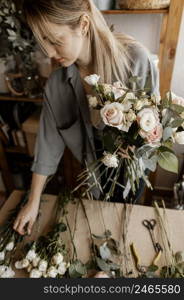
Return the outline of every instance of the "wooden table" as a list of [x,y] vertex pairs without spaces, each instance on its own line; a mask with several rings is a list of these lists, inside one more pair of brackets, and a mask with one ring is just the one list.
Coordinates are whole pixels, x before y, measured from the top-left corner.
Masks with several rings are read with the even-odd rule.
[[[114,239],[120,241],[121,249],[123,249],[122,238],[122,227],[125,210],[124,204],[118,203],[113,203],[98,201],[90,201],[84,198],[83,202],[85,206],[89,221],[92,233],[97,235],[101,235],[105,232],[104,222],[106,229],[110,230]],[[142,206],[138,205],[134,205],[132,211],[128,228],[128,244],[134,242],[134,243],[141,258],[141,263],[144,265],[150,265],[155,254],[148,231],[142,224],[142,219],[151,219],[156,217],[155,210],[151,207]],[[87,223],[81,205],[79,205],[78,208],[76,226],[76,231],[74,240],[76,247],[79,260],[80,259],[84,262],[88,261],[90,254],[90,238]],[[41,209],[42,213],[39,223],[37,222],[34,226],[30,240],[35,239],[40,235],[47,232],[54,221],[56,209],[56,196],[50,195],[42,195]],[[184,250],[184,240],[183,236],[184,232],[184,211],[180,211],[168,209],[166,211],[169,222],[170,236],[174,252]],[[0,225],[2,225],[6,219],[9,209],[13,208],[20,200],[22,193],[21,191],[14,191],[4,205],[0,211]],[[74,221],[76,217],[76,204],[69,203],[67,208],[68,212],[67,216],[72,232],[74,228]],[[63,234],[63,237],[71,252],[71,241],[68,232]],[[27,277],[27,273],[20,271],[16,271],[16,277]],[[155,231],[157,240],[162,244],[160,235],[159,237],[158,225]],[[160,265],[164,265],[164,255],[160,261]]]

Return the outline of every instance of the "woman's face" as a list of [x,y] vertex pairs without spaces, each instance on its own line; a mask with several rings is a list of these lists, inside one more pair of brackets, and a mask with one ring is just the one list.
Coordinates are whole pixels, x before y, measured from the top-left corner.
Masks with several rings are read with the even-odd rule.
[[71,29],[70,26],[66,25],[59,25],[51,23],[49,27],[50,27],[53,36],[52,40],[47,35],[43,36],[44,44],[44,49],[49,57],[54,59],[63,66],[67,67],[74,63],[82,58],[84,45],[84,36],[82,35],[82,31],[79,25],[76,29]]

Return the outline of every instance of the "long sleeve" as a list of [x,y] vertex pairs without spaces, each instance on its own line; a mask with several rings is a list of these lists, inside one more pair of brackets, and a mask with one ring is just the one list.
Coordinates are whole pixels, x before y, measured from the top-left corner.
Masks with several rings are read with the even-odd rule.
[[41,115],[40,119],[39,130],[37,136],[36,142],[35,149],[34,161],[31,168],[31,171],[43,175],[51,175],[55,173],[57,169],[60,160],[64,152],[65,144],[62,137],[59,133],[57,129],[55,120],[45,91],[44,94],[44,101]]

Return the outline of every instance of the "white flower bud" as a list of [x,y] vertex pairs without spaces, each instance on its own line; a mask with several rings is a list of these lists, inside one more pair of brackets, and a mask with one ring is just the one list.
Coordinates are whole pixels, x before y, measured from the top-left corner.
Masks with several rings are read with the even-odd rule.
[[32,263],[33,267],[37,267],[40,260],[40,258],[41,257],[37,256],[32,260]]
[[35,259],[37,255],[35,251],[36,250],[29,250],[26,256],[26,257],[29,261],[33,261],[33,259]]
[[55,254],[52,258],[52,260],[53,264],[58,265],[62,262],[63,262],[63,255],[59,252]]
[[60,275],[64,275],[67,269],[67,265],[66,262],[61,262],[63,263],[59,264],[58,268],[58,272]]
[[0,261],[3,261],[5,258],[5,251],[1,251],[0,254]]
[[23,268],[27,268],[30,264],[29,260],[26,258],[25,257],[22,261],[22,266]]
[[47,270],[48,262],[45,260],[40,260],[38,267],[39,271],[44,272]]
[[12,241],[10,242],[6,245],[6,250],[8,251],[12,251],[14,247],[14,242]]
[[15,264],[15,268],[18,269],[23,269],[22,263],[22,259],[21,261],[16,261]]
[[37,269],[32,269],[29,276],[31,278],[41,278],[42,276],[42,272],[41,272]]
[[175,142],[179,144],[184,144],[184,131],[180,131],[182,132],[176,132],[174,135]]
[[100,78],[101,77],[95,74],[92,75],[88,76],[87,76],[83,79],[90,85],[96,85],[98,82]]
[[51,278],[55,278],[56,277],[58,273],[57,269],[53,266],[51,266],[47,271],[47,276]]

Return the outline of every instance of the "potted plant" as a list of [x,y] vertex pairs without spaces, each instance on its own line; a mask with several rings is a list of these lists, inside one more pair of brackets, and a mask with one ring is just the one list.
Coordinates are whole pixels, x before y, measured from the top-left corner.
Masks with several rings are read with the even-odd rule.
[[[31,93],[38,84],[37,67],[32,58],[35,49],[36,43],[32,34],[24,19],[21,9],[21,1],[11,0],[0,0],[0,36],[1,40],[0,55],[0,60],[7,65],[11,57],[13,57],[14,64],[9,65],[7,68],[12,70],[8,70],[11,74],[7,73],[6,79],[10,88],[11,92],[18,95],[25,94],[31,95]],[[14,77],[17,80],[13,80]]]

